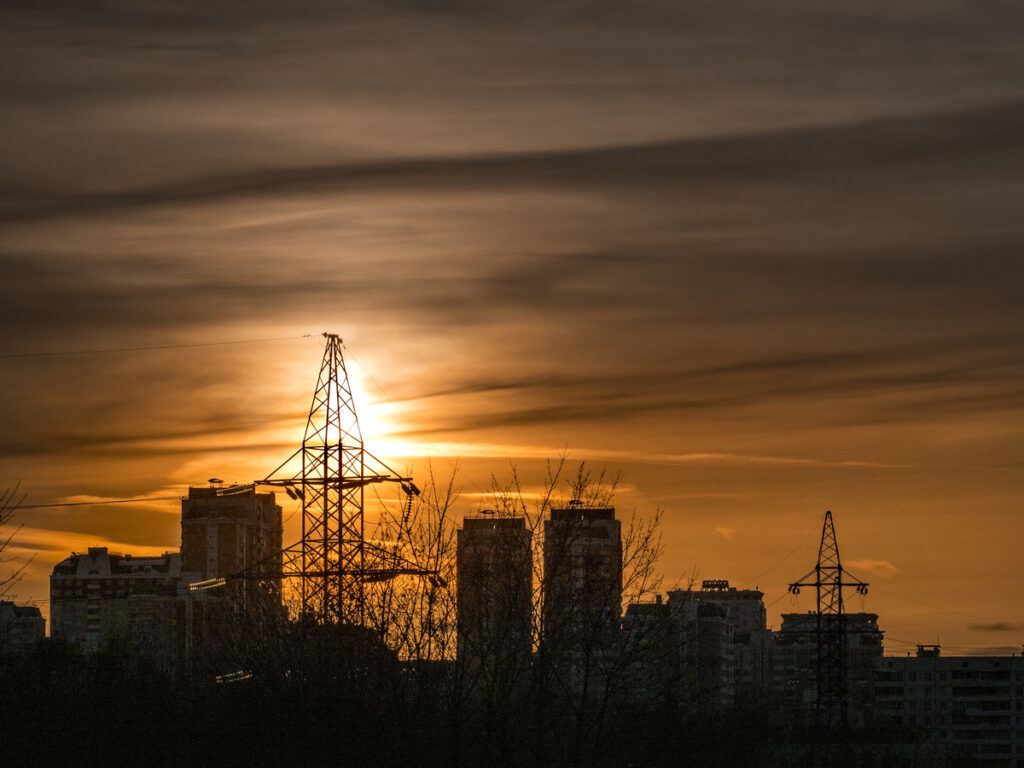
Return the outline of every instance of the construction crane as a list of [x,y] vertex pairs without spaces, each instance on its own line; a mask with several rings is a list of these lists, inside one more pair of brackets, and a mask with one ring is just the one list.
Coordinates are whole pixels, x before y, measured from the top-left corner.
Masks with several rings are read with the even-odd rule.
[[858,594],[867,595],[869,584],[850,575],[842,566],[831,512],[826,510],[824,519],[817,563],[814,568],[797,581],[789,585],[789,593],[798,594],[802,588],[815,588],[817,605],[816,620],[816,709],[820,723],[828,729],[846,726],[848,701],[846,632],[843,588],[855,588]]
[[[337,334],[325,333],[326,345],[301,447],[257,485],[283,488],[288,496],[302,503],[302,539],[276,556],[281,578],[298,580],[301,617],[321,623],[366,625],[367,585],[405,575],[437,578],[437,572],[424,569],[401,554],[401,541],[385,545],[367,539],[365,515],[367,487],[394,482],[405,494],[400,532],[412,513],[412,499],[420,493],[410,477],[403,477],[365,448],[345,364],[342,339]],[[262,569],[235,576],[245,578],[264,578],[276,568],[273,560],[264,562]]]

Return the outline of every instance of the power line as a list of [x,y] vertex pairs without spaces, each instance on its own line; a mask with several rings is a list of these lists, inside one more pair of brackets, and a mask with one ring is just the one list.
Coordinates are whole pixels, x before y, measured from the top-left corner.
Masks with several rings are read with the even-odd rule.
[[43,509],[63,507],[90,506],[110,504],[118,504],[137,503],[154,501],[180,500],[183,498],[180,494],[175,496],[153,497],[142,497],[122,499],[73,502],[21,505],[16,508],[19,510],[34,509]]
[[808,532],[806,536],[787,554],[781,559],[773,565],[752,579],[738,583],[749,585],[753,584],[756,586],[761,578],[772,571],[795,554],[807,541],[816,531],[812,528]]
[[874,591],[883,595],[919,605],[941,612],[949,614],[955,614],[979,621],[989,621],[990,619],[966,612],[957,610],[949,607],[936,605],[919,600],[905,597],[894,593],[879,589],[876,587]]
[[47,357],[134,352],[191,348],[275,342],[308,338],[312,335],[308,333],[300,336],[274,337],[257,339],[233,340],[194,343],[94,349],[9,353],[0,353],[0,359]]

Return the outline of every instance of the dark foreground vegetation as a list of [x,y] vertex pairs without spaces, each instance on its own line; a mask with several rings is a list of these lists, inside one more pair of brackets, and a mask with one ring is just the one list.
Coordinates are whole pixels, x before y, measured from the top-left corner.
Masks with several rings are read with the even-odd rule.
[[401,665],[348,637],[339,644],[316,641],[308,649],[306,672],[300,664],[282,674],[266,674],[231,683],[177,681],[143,658],[114,646],[88,657],[51,642],[32,653],[0,660],[0,761],[5,766],[60,765],[91,766],[565,766],[932,766],[945,764],[937,752],[902,733],[857,732],[828,735],[791,727],[780,713],[767,708],[740,708],[712,717],[664,706],[606,703],[604,711],[592,712],[574,702],[540,694],[539,689],[484,699],[460,694],[454,666],[426,665],[415,668]]

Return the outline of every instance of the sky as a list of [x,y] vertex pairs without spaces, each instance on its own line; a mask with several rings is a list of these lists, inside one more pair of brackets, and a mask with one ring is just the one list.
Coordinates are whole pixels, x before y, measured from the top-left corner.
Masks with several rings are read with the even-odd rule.
[[[325,330],[343,336],[370,449],[402,466],[457,471],[465,511],[480,508],[490,476],[507,477],[512,466],[539,486],[545,459],[563,454],[621,476],[619,516],[663,514],[665,587],[697,575],[763,589],[771,623],[814,602],[784,592],[815,563],[822,514],[834,511],[843,562],[872,589],[848,607],[878,612],[888,654],[939,641],[949,653],[1019,652],[1024,641],[1024,521],[1024,284],[1019,276],[1024,233],[1024,10],[1009,0],[562,2],[24,2],[0,6],[0,488],[19,484],[29,504],[96,500],[96,505],[21,511],[17,556],[33,555],[17,598],[46,601],[52,564],[92,544],[140,554],[174,550],[180,540],[176,501],[111,506],[102,499],[174,495],[213,476],[240,482],[262,477],[299,444]],[[128,352],[58,353],[268,339],[275,341]]]

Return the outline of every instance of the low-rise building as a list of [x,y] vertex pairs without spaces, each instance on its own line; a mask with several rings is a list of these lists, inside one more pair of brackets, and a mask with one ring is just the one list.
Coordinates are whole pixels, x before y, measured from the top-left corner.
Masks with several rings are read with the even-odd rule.
[[0,601],[0,653],[7,652],[25,650],[33,648],[45,637],[45,620],[37,606],[21,606],[9,601]]
[[879,725],[916,730],[934,743],[944,746],[953,758],[967,761],[972,765],[1005,768],[1024,768],[1024,656],[943,657],[939,645],[920,645],[915,656],[878,659],[874,690],[874,718]]
[[74,553],[54,567],[50,581],[51,636],[87,651],[98,651],[104,644],[115,640],[171,663],[175,654],[184,614],[181,555],[172,551],[156,557],[140,557],[112,553],[105,547],[90,547],[85,554]]

